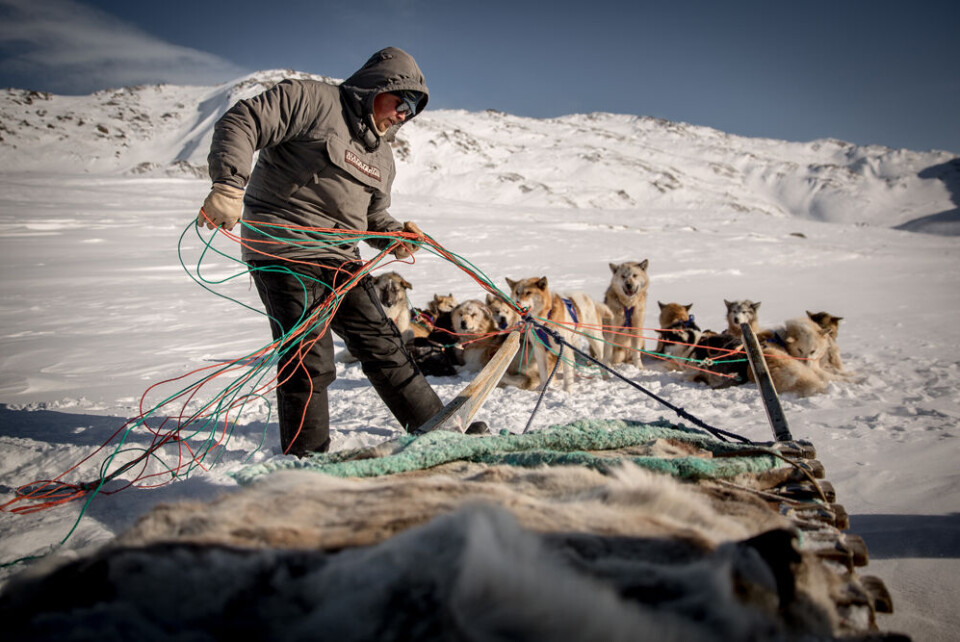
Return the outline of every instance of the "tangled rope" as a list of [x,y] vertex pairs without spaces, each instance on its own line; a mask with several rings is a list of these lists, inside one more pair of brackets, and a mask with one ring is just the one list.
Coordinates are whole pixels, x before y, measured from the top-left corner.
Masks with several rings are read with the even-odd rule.
[[[297,265],[310,264],[303,260],[284,258],[261,248],[291,243],[280,234],[296,226],[252,224],[260,238],[257,252],[265,258],[275,259],[278,263],[259,267],[248,265],[215,245],[216,239],[224,239],[236,245],[247,246],[241,236],[222,229],[208,234],[192,220],[184,229],[177,244],[180,264],[193,281],[209,292],[262,316],[266,313],[219,292],[218,287],[259,270],[283,271],[296,277],[304,289],[320,286],[328,293],[322,303],[305,312],[299,322],[289,333],[250,353],[228,361],[204,367],[150,386],[139,399],[138,414],[124,423],[102,445],[54,478],[33,481],[16,488],[15,497],[0,506],[0,511],[26,515],[79,500],[86,500],[76,522],[61,544],[69,538],[92,501],[97,494],[112,494],[128,488],[154,488],[189,476],[198,469],[205,471],[222,460],[242,414],[250,406],[266,405],[268,414],[258,446],[247,455],[246,462],[259,451],[266,439],[265,428],[270,419],[267,395],[290,376],[290,370],[276,369],[276,364],[291,352],[290,368],[298,367],[299,358],[311,348],[301,338],[313,333],[324,334],[345,293],[373,270],[393,262],[414,263],[414,257],[402,261],[389,256],[401,244],[411,244],[450,263],[471,277],[482,289],[508,303],[518,315],[529,318],[528,311],[521,308],[468,260],[446,249],[429,236],[403,232],[380,233],[338,229],[296,227],[297,233],[309,235],[312,241],[298,241],[297,246],[309,248],[352,245],[360,241],[377,241],[384,248],[373,258],[351,271],[344,271],[338,286],[318,282],[297,271]],[[100,455],[102,459],[97,477],[84,481],[69,481],[83,465]],[[227,277],[215,278],[206,267],[212,257],[219,257],[238,268]],[[200,242],[201,250],[194,266],[188,265],[185,256],[185,241],[192,232]],[[523,344],[526,352],[535,340],[544,343],[528,326],[527,339]],[[535,319],[537,326],[558,326],[556,322],[545,319]],[[143,434],[149,437],[144,445],[136,442]],[[562,346],[557,357],[561,359],[575,359],[564,355]],[[624,328],[602,328],[615,334]],[[149,398],[160,395],[160,402],[148,402]],[[174,392],[164,395],[164,390],[179,386]],[[730,433],[710,429],[717,436]],[[572,328],[573,332],[583,334],[583,328]]]

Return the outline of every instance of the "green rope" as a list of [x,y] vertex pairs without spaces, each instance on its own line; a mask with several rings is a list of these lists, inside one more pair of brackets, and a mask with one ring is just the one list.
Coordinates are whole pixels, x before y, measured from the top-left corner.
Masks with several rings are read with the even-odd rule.
[[[231,474],[240,484],[248,484],[262,475],[281,470],[309,470],[339,477],[370,477],[425,469],[458,460],[485,463],[501,463],[518,466],[581,465],[603,470],[623,461],[630,461],[642,467],[686,479],[725,478],[747,472],[758,472],[776,467],[779,461],[772,455],[756,456],[757,446],[718,441],[699,431],[671,424],[664,420],[648,423],[625,420],[580,420],[568,424],[555,426],[534,433],[512,434],[504,431],[497,435],[478,437],[440,430],[417,436],[407,435],[396,440],[383,456],[377,456],[374,449],[315,455],[302,459],[275,460],[249,466]],[[586,451],[611,451],[652,443],[659,439],[677,440],[692,444],[709,453],[709,457],[688,457],[668,458],[618,455],[606,457]],[[737,453],[748,453],[752,456],[737,457]]]

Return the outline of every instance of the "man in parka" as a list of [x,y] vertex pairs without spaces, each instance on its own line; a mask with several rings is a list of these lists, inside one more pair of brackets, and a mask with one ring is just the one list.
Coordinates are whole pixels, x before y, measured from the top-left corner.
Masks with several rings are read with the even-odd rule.
[[[338,86],[314,80],[286,80],[251,99],[239,101],[216,123],[208,163],[213,186],[198,217],[198,224],[231,230],[242,217],[243,260],[251,266],[253,278],[268,315],[274,339],[283,340],[278,371],[278,409],[282,451],[300,456],[328,450],[330,444],[327,387],[336,379],[331,332],[311,331],[293,338],[286,336],[325,301],[332,290],[348,281],[362,267],[356,243],[321,236],[304,228],[334,228],[379,232],[405,231],[422,233],[411,221],[402,225],[387,212],[395,168],[389,141],[399,126],[422,111],[429,97],[424,78],[414,58],[398,48],[386,48],[373,55],[362,68]],[[408,431],[415,430],[443,406],[403,346],[401,336],[381,308],[368,275],[343,296],[329,326],[361,362],[363,371],[400,424]],[[392,251],[402,259],[418,248],[410,242]],[[390,244],[386,238],[368,241],[381,249]],[[256,166],[250,171],[255,151],[260,151]]]

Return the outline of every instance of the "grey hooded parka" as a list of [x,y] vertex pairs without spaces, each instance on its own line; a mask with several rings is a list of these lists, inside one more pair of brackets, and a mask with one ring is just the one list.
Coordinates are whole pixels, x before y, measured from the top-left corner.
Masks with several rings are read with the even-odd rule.
[[[239,101],[216,123],[208,163],[211,181],[245,189],[243,220],[254,225],[242,227],[244,261],[269,260],[271,255],[288,259],[353,260],[359,257],[355,241],[333,244],[317,236],[290,227],[331,228],[381,232],[399,231],[403,226],[387,212],[396,168],[388,142],[400,124],[379,135],[373,122],[373,101],[378,93],[411,89],[422,94],[416,113],[423,110],[429,96],[423,75],[413,57],[398,48],[386,48],[373,55],[364,66],[339,86],[313,80],[285,80],[251,99]],[[255,168],[250,172],[255,151],[260,151]],[[373,242],[374,246],[385,247],[385,242]]]

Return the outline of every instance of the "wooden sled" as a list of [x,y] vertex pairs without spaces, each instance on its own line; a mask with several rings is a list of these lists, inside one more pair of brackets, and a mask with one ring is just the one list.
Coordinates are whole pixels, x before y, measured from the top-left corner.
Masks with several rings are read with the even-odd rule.
[[447,430],[464,433],[475,415],[504,375],[519,347],[520,335],[518,331],[512,331],[493,357],[467,386],[437,414],[420,427],[419,431],[424,433],[436,430]]

